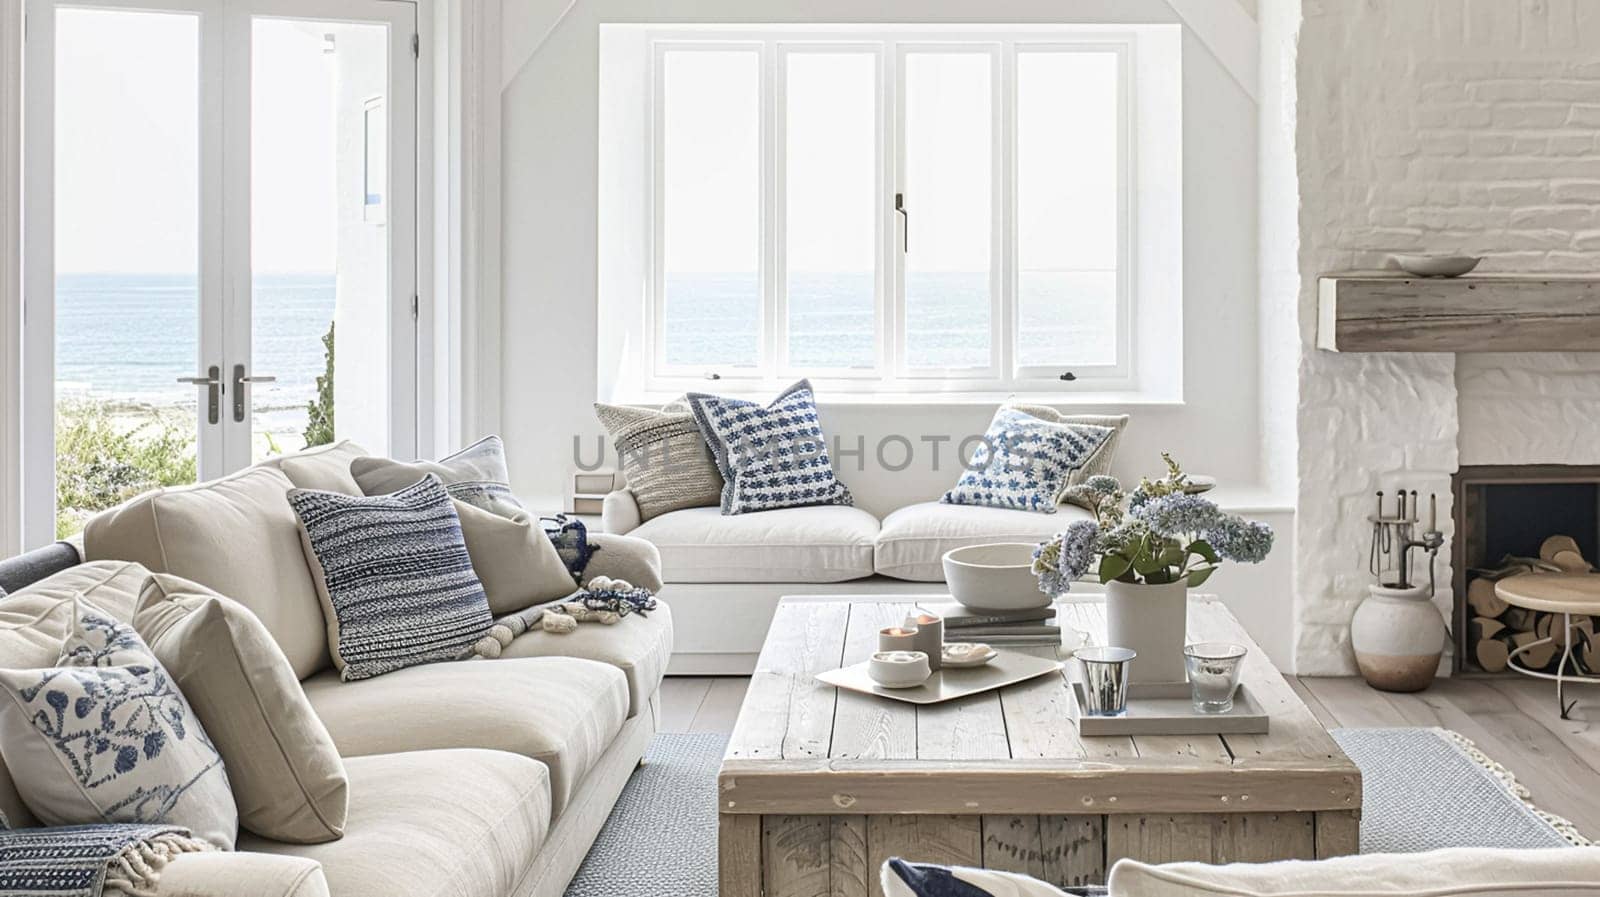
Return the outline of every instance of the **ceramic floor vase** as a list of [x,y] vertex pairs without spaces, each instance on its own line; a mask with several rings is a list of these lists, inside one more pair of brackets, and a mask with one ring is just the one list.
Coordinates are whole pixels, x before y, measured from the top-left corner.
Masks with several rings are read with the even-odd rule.
[[1356,610],[1351,623],[1351,639],[1360,672],[1370,685],[1382,691],[1413,692],[1427,688],[1433,682],[1448,635],[1443,618],[1432,603],[1430,591],[1426,586],[1399,589],[1375,584],[1369,586],[1369,595]]
[[1135,683],[1182,682],[1186,680],[1183,650],[1186,643],[1187,606],[1187,587],[1184,581],[1162,585],[1145,585],[1112,581],[1106,587],[1107,645],[1133,649],[1138,655],[1130,666],[1130,681]]

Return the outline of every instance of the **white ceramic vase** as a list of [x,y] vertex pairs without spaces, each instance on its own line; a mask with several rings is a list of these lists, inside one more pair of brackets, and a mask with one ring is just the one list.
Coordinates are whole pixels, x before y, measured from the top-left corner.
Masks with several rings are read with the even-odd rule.
[[1430,590],[1425,586],[1400,589],[1374,584],[1369,586],[1369,595],[1356,610],[1351,623],[1351,638],[1360,671],[1370,685],[1382,691],[1413,692],[1427,688],[1434,679],[1448,634],[1441,615],[1431,602]]
[[1174,583],[1159,585],[1134,584],[1115,581],[1106,584],[1107,645],[1132,649],[1138,653],[1130,668],[1130,681],[1134,683],[1183,682],[1186,678],[1183,651],[1186,639],[1187,607],[1187,583],[1181,580]]

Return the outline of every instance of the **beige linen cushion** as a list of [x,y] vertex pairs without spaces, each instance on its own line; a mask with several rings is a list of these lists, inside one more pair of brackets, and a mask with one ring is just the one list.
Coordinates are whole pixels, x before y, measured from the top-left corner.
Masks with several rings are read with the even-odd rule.
[[1066,415],[1048,406],[1028,404],[1017,402],[1007,402],[1005,406],[1053,423],[1074,424],[1103,427],[1112,431],[1100,445],[1085,461],[1081,466],[1070,472],[1066,482],[1057,496],[1057,503],[1068,501],[1064,494],[1068,488],[1080,484],[1091,476],[1110,475],[1120,439],[1130,420],[1130,415]]
[[453,505],[458,515],[467,551],[487,597],[491,612],[497,617],[541,603],[566,597],[576,591],[576,583],[537,520],[524,511],[508,518],[454,499]]
[[[142,584],[148,576],[148,570],[136,563],[122,561],[100,561],[78,565],[0,598],[0,668],[41,668],[53,665],[58,658],[69,624],[69,616],[63,609],[39,620],[39,615],[68,598],[80,594],[92,604],[122,620],[132,620]],[[39,825],[38,821],[22,801],[8,770],[0,763],[0,811],[14,828]]]
[[423,460],[403,462],[381,457],[362,457],[351,462],[350,470],[362,493],[370,496],[390,494],[412,485],[430,473],[438,476],[452,497],[508,518],[525,511],[511,492],[503,444],[499,437],[490,435],[437,462]]
[[85,531],[85,555],[89,560],[114,559],[138,561],[152,572],[170,573],[207,586],[240,602],[262,621],[291,663],[297,677],[303,678],[326,667],[330,662],[321,602],[302,548],[298,521],[286,498],[293,484],[281,470],[258,466],[206,484],[150,492],[91,519]]
[[719,507],[690,508],[655,517],[627,534],[650,542],[659,549],[665,579],[672,583],[744,583],[761,582],[794,583],[842,582],[871,576],[879,522],[871,513],[859,508],[837,504],[787,508],[736,515],[723,515]]
[[167,574],[154,574],[147,582],[133,623],[185,695],[222,756],[239,812],[241,825],[257,834],[293,843],[316,843],[336,839],[344,833],[348,782],[334,742],[312,708],[288,662],[263,625],[245,607],[198,584]]
[[1213,865],[1192,862],[1150,865],[1126,859],[1118,861],[1109,874],[1108,888],[1115,897],[1312,897],[1501,897],[1542,897],[1600,895],[1600,847],[1515,850],[1475,848],[1454,848],[1414,854],[1372,854],[1317,861],[1287,861],[1274,863]]
[[661,514],[690,507],[719,506],[724,482],[700,429],[686,403],[679,400],[660,410],[598,403],[594,405],[597,417],[610,435],[626,480],[638,506],[641,521],[646,521]]
[[204,852],[179,854],[162,868],[152,897],[329,897],[329,892],[320,864],[310,859],[240,851],[236,852]]
[[1093,519],[1090,513],[1074,506],[1063,506],[1054,514],[994,507],[927,502],[907,506],[891,512],[884,520],[876,541],[874,564],[877,573],[903,580],[929,582],[944,582],[943,555],[951,550],[971,545],[1005,542],[1035,543],[1043,541],[1064,530],[1076,520]]
[[350,495],[360,495],[361,491],[350,470],[353,460],[371,454],[359,445],[349,440],[341,441],[262,461],[257,466],[275,468],[284,473],[295,487],[338,492]]
[[[552,817],[548,773],[540,763],[523,756],[488,750],[428,750],[348,759],[347,766],[352,783],[347,835],[339,841],[316,845],[289,845],[246,834],[239,849],[297,856],[320,863],[331,893],[340,897],[503,897],[531,893],[518,888],[525,872],[546,841]],[[232,891],[217,891],[207,897],[232,896]],[[360,688],[363,682],[341,688]]]
[[560,814],[575,789],[617,735],[627,715],[629,702],[626,676],[605,663],[568,657],[546,657],[464,661],[414,666],[369,679],[343,683],[330,671],[304,682],[308,699],[327,726],[351,774],[351,809],[346,832],[357,833],[360,780],[349,757],[449,748],[478,748],[505,751],[537,759],[550,769],[550,792],[555,814]]

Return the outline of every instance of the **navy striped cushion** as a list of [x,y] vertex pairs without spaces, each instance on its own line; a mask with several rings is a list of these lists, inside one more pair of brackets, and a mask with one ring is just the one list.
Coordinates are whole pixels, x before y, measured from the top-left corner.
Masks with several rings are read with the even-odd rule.
[[410,666],[461,657],[493,624],[485,592],[472,566],[450,496],[437,476],[430,474],[415,484],[388,495],[359,497],[314,490],[291,490],[288,500],[299,517],[304,538],[321,569],[318,585],[330,622],[330,646],[344,680],[364,679]]

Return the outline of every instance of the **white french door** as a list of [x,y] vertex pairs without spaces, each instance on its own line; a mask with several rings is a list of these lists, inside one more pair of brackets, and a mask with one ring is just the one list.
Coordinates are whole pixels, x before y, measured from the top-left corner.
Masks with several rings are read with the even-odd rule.
[[407,456],[416,450],[417,16],[410,0],[28,0],[25,144],[25,428],[24,540],[30,546],[72,531],[87,515],[145,488],[222,475],[274,454],[338,438],[354,438],[373,451]]

